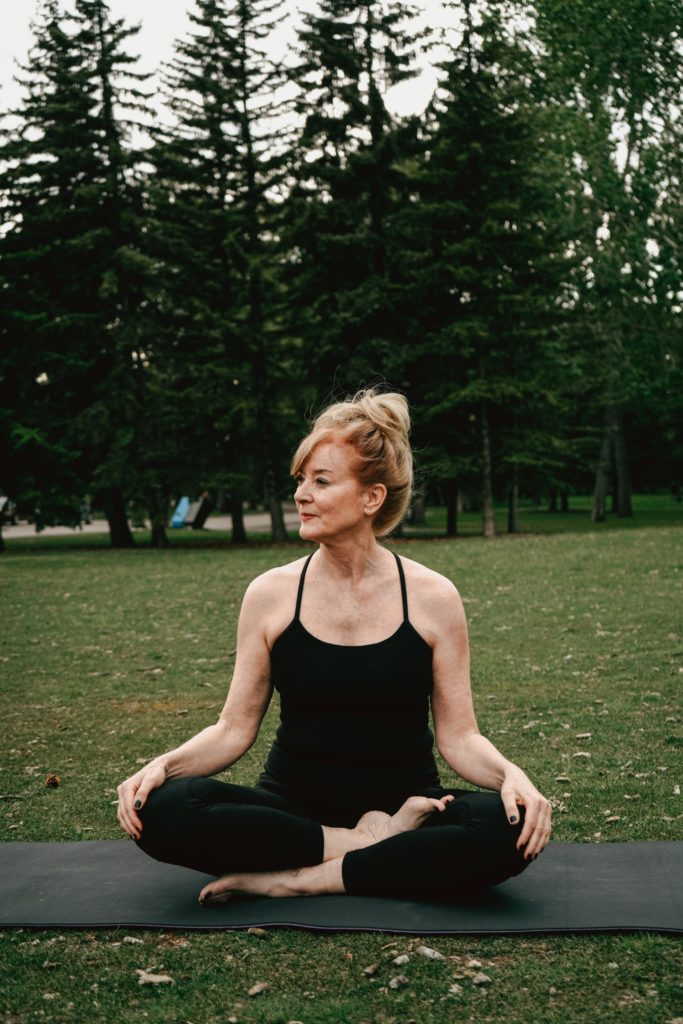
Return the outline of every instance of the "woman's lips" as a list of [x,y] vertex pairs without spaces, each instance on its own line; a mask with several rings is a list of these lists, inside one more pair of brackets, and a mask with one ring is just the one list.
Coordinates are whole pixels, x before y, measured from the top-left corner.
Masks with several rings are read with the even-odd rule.
[[303,520],[315,517],[313,514],[300,512],[300,518]]

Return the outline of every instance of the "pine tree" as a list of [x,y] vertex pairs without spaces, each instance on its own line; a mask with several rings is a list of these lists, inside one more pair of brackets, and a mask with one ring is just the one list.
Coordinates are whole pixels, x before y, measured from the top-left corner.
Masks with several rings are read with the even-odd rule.
[[680,46],[680,13],[668,0],[654,0],[646,5],[634,0],[614,5],[602,0],[584,0],[569,7],[554,0],[537,0],[539,36],[545,46],[548,87],[573,114],[571,165],[587,199],[589,231],[580,219],[575,226],[576,245],[584,270],[576,310],[577,327],[584,339],[584,373],[593,382],[592,403],[596,432],[601,434],[592,516],[595,521],[604,520],[610,483],[614,488],[614,508],[620,516],[632,515],[630,469],[627,439],[629,418],[642,421],[642,409],[667,373],[661,339],[670,333],[673,293],[659,291],[659,282],[664,270],[658,254],[670,252],[670,217],[660,215],[661,209],[680,202],[680,179],[675,168],[682,138],[676,111],[680,110],[683,55]]
[[96,290],[91,271],[91,252],[78,242],[90,232],[97,206],[88,184],[97,173],[98,161],[94,146],[93,101],[91,83],[80,52],[63,28],[56,1],[48,0],[38,13],[35,43],[23,72],[26,97],[20,110],[12,112],[19,124],[3,131],[1,187],[7,227],[0,242],[6,302],[3,329],[2,400],[3,438],[8,459],[5,474],[12,483],[4,482],[22,503],[35,507],[39,525],[72,515],[88,484],[84,439],[68,427],[81,407],[74,379],[83,374]]
[[516,530],[516,495],[522,475],[535,473],[541,463],[560,459],[564,445],[556,415],[560,361],[556,304],[566,270],[563,237],[552,209],[556,185],[544,168],[550,154],[542,146],[543,112],[533,103],[534,55],[504,28],[512,21],[501,5],[473,8],[467,1],[463,8],[462,42],[440,66],[445,73],[426,115],[423,133],[424,159],[412,173],[418,201],[406,209],[401,226],[406,263],[406,316],[410,321],[414,375],[419,380],[417,438],[433,476],[446,492],[450,532],[454,532],[458,491],[475,485],[480,497],[485,536],[494,536],[493,501],[496,474],[510,492],[510,529]]
[[410,21],[417,10],[408,4],[373,0],[353,4],[350,0],[322,0],[318,12],[305,14],[292,75],[298,87],[294,105],[303,123],[292,158],[293,185],[284,211],[283,238],[291,255],[284,269],[289,305],[289,330],[300,339],[312,392],[320,403],[335,389],[353,390],[378,375],[402,382],[403,330],[397,307],[395,263],[402,258],[393,247],[391,221],[401,197],[401,178],[393,166],[402,151],[403,126],[396,125],[385,106],[384,95],[391,86],[417,75],[414,59],[424,34],[410,31]]
[[[130,174],[136,157],[127,145],[119,111],[128,101],[129,58],[121,47],[135,31],[109,19],[107,5],[99,0],[79,0],[74,18],[66,22],[52,0],[44,5],[25,79],[27,96],[19,114],[19,126],[8,132],[2,153],[7,165],[2,182],[12,226],[2,243],[6,272],[13,283],[12,344],[26,344],[34,349],[34,359],[25,363],[24,394],[33,396],[26,410],[28,420],[39,417],[43,451],[64,451],[62,462],[77,474],[80,496],[90,488],[103,498],[114,547],[133,544],[124,503],[135,479],[132,449],[141,411],[134,380],[136,277],[140,277],[144,261],[134,245],[138,231],[136,187]],[[45,492],[45,477],[34,480],[37,491]],[[43,516],[51,514],[42,496]],[[31,381],[41,383],[38,398]],[[28,430],[21,437],[38,438]]]
[[152,194],[156,226],[154,239],[163,279],[160,319],[167,359],[173,365],[181,402],[193,409],[193,429],[206,481],[232,493],[233,540],[245,539],[241,517],[242,499],[264,493],[271,512],[273,539],[287,538],[280,502],[290,397],[294,383],[289,377],[288,358],[278,320],[282,300],[279,288],[276,195],[284,174],[276,136],[283,72],[268,60],[259,45],[277,25],[281,0],[242,0],[238,3],[197,0],[191,35],[180,43],[166,79],[167,101],[175,122],[171,130],[158,132],[152,157],[156,170]]

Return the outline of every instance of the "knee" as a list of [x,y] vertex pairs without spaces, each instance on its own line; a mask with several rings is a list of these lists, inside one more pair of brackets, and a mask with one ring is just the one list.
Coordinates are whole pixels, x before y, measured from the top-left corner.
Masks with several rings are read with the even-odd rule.
[[498,794],[476,792],[464,798],[467,802],[466,814],[473,835],[478,835],[480,848],[483,855],[482,865],[494,880],[487,884],[494,884],[519,874],[527,867],[529,862],[524,858],[524,848],[518,849],[517,844],[523,829],[525,820],[525,810],[523,806],[518,808],[519,820],[513,824],[508,820],[502,800]]
[[525,807],[518,807],[519,819],[517,823],[513,824],[508,820],[503,807],[502,812],[502,822],[496,830],[494,842],[496,843],[498,855],[496,859],[498,869],[500,876],[497,881],[491,884],[497,884],[507,879],[521,874],[531,862],[525,858],[525,847],[518,848],[518,842],[524,827],[525,819]]
[[160,787],[150,792],[143,807],[137,812],[142,824],[142,833],[136,844],[147,853],[160,859],[159,852],[171,838],[186,827],[191,804],[190,778],[168,780]]

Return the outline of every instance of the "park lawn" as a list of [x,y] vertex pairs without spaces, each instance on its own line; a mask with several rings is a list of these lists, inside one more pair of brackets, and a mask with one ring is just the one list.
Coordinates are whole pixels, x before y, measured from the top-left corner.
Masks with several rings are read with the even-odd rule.
[[[571,496],[569,512],[550,513],[546,504],[538,505],[528,499],[521,499],[519,510],[519,534],[598,533],[636,529],[683,526],[683,501],[678,501],[669,494],[641,494],[633,496],[633,517],[619,518],[609,512],[603,524],[591,521],[592,496]],[[109,533],[88,533],[73,529],[71,533],[59,536],[38,533],[18,539],[6,534],[5,541],[8,551],[14,554],[25,554],[59,550],[63,552],[110,549]],[[231,531],[211,528],[196,531],[189,529],[167,529],[167,537],[171,548],[194,548],[222,546],[231,543]],[[446,530],[446,508],[441,506],[427,506],[424,525],[404,525],[404,539],[444,538]],[[457,533],[460,538],[480,537],[482,533],[481,512],[469,511],[458,515]],[[495,529],[498,536],[507,534],[507,505],[498,502],[494,509]],[[151,530],[136,528],[133,532],[136,545],[142,547],[150,546]],[[253,545],[270,544],[269,534],[261,532],[247,532],[248,542]],[[290,527],[288,533],[291,542],[298,541],[298,531]]]
[[[395,541],[389,546],[446,574],[458,585],[468,613],[473,654],[473,686],[480,727],[509,758],[520,763],[555,805],[555,839],[594,842],[682,838],[680,709],[676,704],[683,674],[683,531],[678,527],[634,528],[481,540]],[[504,1021],[665,1023],[681,1016],[680,948],[674,938],[653,934],[518,938],[422,937],[448,957],[438,963],[414,956],[406,967],[391,966],[391,958],[420,943],[411,937],[376,934],[328,935],[273,929],[264,938],[243,933],[133,932],[143,944],[122,943],[122,931],[0,931],[2,1011],[7,1022],[60,1021],[222,1022],[388,1024]],[[168,551],[74,550],[55,545],[19,550],[19,541],[0,561],[5,626],[0,649],[0,720],[3,726],[0,795],[23,798],[0,800],[0,837],[4,840],[110,839],[122,836],[115,820],[115,787],[138,763],[178,744],[219,715],[234,661],[236,618],[244,588],[256,574],[308,551],[301,545],[244,548],[186,547]],[[223,777],[246,785],[254,782],[274,733],[278,710],[273,702],[255,747]],[[136,968],[168,972],[173,986],[139,987]],[[388,979],[403,972],[410,979],[403,989],[388,989]],[[481,968],[492,980],[480,989],[470,979]],[[249,998],[248,989],[258,981],[270,984],[263,994]],[[56,790],[44,784],[51,771],[62,777]],[[382,965],[373,980],[362,972],[372,962]],[[444,782],[456,781],[444,766]]]

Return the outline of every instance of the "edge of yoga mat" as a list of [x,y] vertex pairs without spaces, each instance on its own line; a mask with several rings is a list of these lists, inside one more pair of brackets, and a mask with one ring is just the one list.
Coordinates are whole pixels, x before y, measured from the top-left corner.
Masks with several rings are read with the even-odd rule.
[[[236,930],[251,927],[302,929],[330,932],[376,931],[391,934],[440,935],[456,934],[491,935],[653,931],[675,934],[683,932],[683,842],[647,842],[605,844],[553,843],[526,872],[475,898],[450,904],[339,895],[280,899],[244,898],[220,906],[201,908],[197,902],[198,891],[212,877],[189,869],[157,863],[125,840],[93,841],[64,843],[0,843],[0,870],[3,898],[0,907],[0,927],[59,929]],[[86,910],[78,907],[84,898],[91,904]]]

